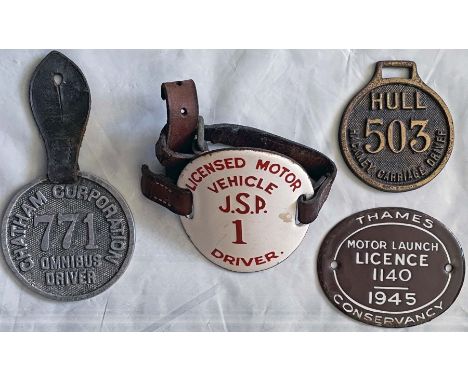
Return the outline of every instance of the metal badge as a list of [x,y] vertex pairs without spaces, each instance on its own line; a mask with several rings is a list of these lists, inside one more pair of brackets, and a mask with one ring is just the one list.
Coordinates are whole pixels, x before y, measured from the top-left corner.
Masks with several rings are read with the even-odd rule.
[[78,156],[90,109],[90,92],[84,76],[76,65],[61,53],[53,51],[36,68],[30,83],[30,101],[33,114],[43,138],[47,150],[48,170],[47,178],[34,182],[23,189],[12,199],[5,212],[2,228],[2,246],[6,262],[19,280],[36,292],[48,298],[65,301],[79,300],[99,294],[115,282],[128,265],[134,246],[134,224],[132,215],[122,196],[111,186],[99,178],[79,172]]
[[[380,190],[395,192],[413,190],[426,184],[439,174],[449,159],[453,147],[454,133],[452,118],[447,107],[442,99],[420,79],[415,63],[410,61],[384,61],[377,63],[375,73],[370,83],[355,96],[348,106],[342,118],[339,136],[341,150],[348,166],[359,178],[369,185]],[[382,70],[386,67],[409,68],[411,78],[382,78]]]
[[272,152],[256,149],[222,149],[204,153],[193,160],[184,168],[178,180],[178,186],[189,189],[193,195],[193,209],[191,217],[180,217],[185,230],[193,243],[207,259],[224,268],[239,272],[253,272],[267,269],[285,260],[298,246],[307,232],[308,226],[299,224],[296,220],[297,199],[304,194],[312,197],[314,192],[309,176],[299,164],[289,158]]
[[426,214],[406,208],[376,208],[357,213],[341,221],[329,232],[321,246],[318,261],[318,274],[321,286],[331,303],[350,317],[367,324],[392,328],[408,327],[428,322],[446,311],[458,296],[464,280],[465,266],[463,252],[457,240],[443,224]]

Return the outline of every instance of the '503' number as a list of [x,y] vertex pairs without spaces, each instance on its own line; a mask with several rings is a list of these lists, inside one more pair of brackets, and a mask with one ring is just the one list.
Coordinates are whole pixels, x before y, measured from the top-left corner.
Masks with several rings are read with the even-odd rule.
[[[376,126],[383,126],[383,118],[369,119],[368,117],[366,126],[365,135],[366,138],[374,135],[378,138],[378,144],[374,147],[369,143],[365,144],[365,149],[368,153],[375,154],[379,153],[387,146],[394,153],[400,153],[405,149],[407,142],[407,129],[406,125],[403,121],[396,119],[390,122],[387,128],[387,132],[386,136],[382,131],[372,128]],[[416,153],[421,153],[426,151],[430,148],[432,140],[429,134],[425,130],[429,120],[416,120],[410,119],[410,130],[418,128],[416,135],[409,143],[411,150]],[[395,142],[395,129],[399,129],[400,137],[399,142]],[[417,147],[422,145],[422,147]]]

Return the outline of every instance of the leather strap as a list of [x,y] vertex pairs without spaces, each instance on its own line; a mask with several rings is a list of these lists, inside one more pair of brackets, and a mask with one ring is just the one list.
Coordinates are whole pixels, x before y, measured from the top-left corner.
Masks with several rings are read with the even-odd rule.
[[180,155],[184,159],[191,157],[183,154],[192,154],[192,142],[198,121],[199,111],[197,94],[195,84],[193,80],[180,81],[163,83],[161,87],[161,98],[166,101],[167,115],[167,123],[164,128],[165,134],[165,141],[160,143],[172,151],[167,153],[161,149],[159,145],[156,146],[156,154],[161,163],[167,167],[175,166],[179,163],[178,159]]
[[178,215],[191,215],[193,199],[192,194],[189,190],[180,188],[176,185],[172,179],[166,176],[154,173],[150,171],[147,165],[143,165],[142,169],[141,188],[144,195],[151,200],[162,205]]
[[36,68],[31,79],[29,92],[31,109],[36,123],[44,140],[47,153],[47,174],[50,181],[56,183],[72,183],[76,181],[79,172],[78,157],[90,110],[90,91],[83,73],[71,60],[59,52],[52,50]]
[[[328,196],[337,171],[335,164],[325,155],[311,148],[264,131],[250,127],[230,124],[216,124],[214,125],[206,125],[204,129],[205,139],[213,143],[220,143],[236,147],[264,149],[279,153],[289,157],[296,161],[305,169],[312,181],[314,188],[314,195],[307,200],[303,194],[298,200],[298,221],[303,224],[308,224],[316,219],[321,208]],[[192,147],[197,127],[197,122],[191,118],[190,125],[186,124],[182,134],[177,137],[184,137],[188,140],[182,143],[183,139],[170,139],[174,127],[171,123],[172,109],[168,103],[168,123],[163,129],[156,145],[156,154],[161,163],[166,166],[166,175],[156,174],[150,171],[147,165],[142,166],[142,176],[141,185],[143,194],[150,199],[164,206],[177,214],[189,216],[192,212],[193,195],[189,190],[178,187],[176,182],[182,168],[197,156],[195,152],[180,152],[181,147],[188,151],[188,147]],[[195,86],[191,80],[181,82],[178,91],[186,84],[193,84],[193,87],[187,86],[187,92],[182,99],[187,104],[188,92],[195,93],[194,103],[196,101],[196,95]],[[162,84],[167,98],[177,83]],[[177,108],[182,104],[172,99]]]
[[213,143],[228,144],[235,147],[248,147],[268,150],[282,154],[289,157],[297,162],[304,168],[311,179],[314,189],[314,194],[309,200],[302,196],[298,199],[298,221],[304,224],[308,224],[316,219],[323,204],[327,198],[336,175],[337,171],[335,164],[327,157],[323,154],[313,149],[301,144],[255,128],[238,125],[224,124],[215,124],[217,125],[205,126],[205,139]]

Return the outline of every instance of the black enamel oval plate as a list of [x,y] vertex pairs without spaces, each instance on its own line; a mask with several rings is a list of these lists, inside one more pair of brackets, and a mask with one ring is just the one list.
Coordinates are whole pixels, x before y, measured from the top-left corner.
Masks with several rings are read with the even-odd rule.
[[333,305],[350,317],[370,325],[393,328],[408,327],[425,323],[445,312],[455,300],[463,284],[465,268],[463,253],[459,243],[450,231],[440,222],[428,215],[411,209],[390,207],[371,209],[354,214],[338,223],[327,235],[321,246],[318,259],[318,274],[321,285],[326,295]]

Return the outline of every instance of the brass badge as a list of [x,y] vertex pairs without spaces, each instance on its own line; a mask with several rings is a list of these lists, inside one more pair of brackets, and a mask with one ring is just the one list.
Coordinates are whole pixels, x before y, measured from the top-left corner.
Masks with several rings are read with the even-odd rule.
[[[439,95],[426,85],[419,77],[415,63],[410,61],[383,61],[377,63],[374,75],[370,83],[355,96],[348,106],[342,118],[339,134],[341,151],[348,166],[359,178],[372,187],[385,191],[396,192],[413,190],[426,184],[439,174],[450,157],[454,139],[454,131],[452,118],[446,105]],[[383,78],[382,69],[386,67],[408,68],[410,72],[409,78]]]

